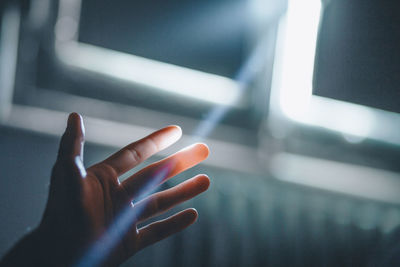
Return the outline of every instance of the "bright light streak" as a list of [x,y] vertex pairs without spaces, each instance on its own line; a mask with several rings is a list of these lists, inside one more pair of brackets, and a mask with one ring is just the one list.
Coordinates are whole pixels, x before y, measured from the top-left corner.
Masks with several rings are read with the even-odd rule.
[[[110,226],[105,234],[98,240],[96,242],[79,262],[74,266],[78,267],[98,266],[105,260],[112,250],[129,230],[135,225],[131,225],[143,211],[144,206],[140,210],[132,204],[127,206],[114,221],[114,223]],[[174,166],[166,165],[161,168],[149,181],[149,182],[138,194],[138,196],[145,196],[151,193],[160,183],[166,179],[166,178]]]
[[[243,92],[247,89],[249,84],[263,67],[266,61],[266,54],[267,40],[265,39],[259,43],[249,57],[244,63],[240,70],[236,74],[234,79],[239,86],[238,97],[243,98]],[[198,126],[194,131],[192,135],[199,139],[206,138],[221,121],[230,109],[228,106],[218,106],[213,109],[206,115],[205,119],[200,122]]]
[[[238,84],[234,80],[224,77],[195,70],[137,56],[78,42],[68,42],[66,43],[58,42],[56,46],[56,51],[60,60],[64,62],[65,64],[89,71],[154,89],[172,93],[186,97],[195,99],[220,105],[233,106],[240,106],[240,89]],[[70,20],[58,21],[59,29],[65,29],[66,35],[70,36],[73,26]],[[60,32],[59,36],[64,36]]]
[[216,126],[224,117],[229,110],[229,108],[221,106],[213,108],[206,116],[205,119],[200,122],[192,134],[197,141],[209,136]]
[[[80,260],[76,266],[95,266],[100,264],[109,254],[112,250],[131,227],[136,218],[141,214],[142,210],[133,209],[130,205],[116,218],[114,224],[110,226],[108,231],[97,241],[84,257]],[[254,77],[262,67],[265,62],[265,42],[261,42],[259,44],[249,58],[238,72],[236,76],[236,83],[240,85],[238,97],[242,94]],[[226,106],[220,105],[210,111],[205,120],[201,122],[193,134],[198,138],[206,138],[223,118],[230,109]],[[157,173],[154,177],[149,180],[149,184],[142,190],[140,195],[149,195],[153,189],[165,179],[173,166],[166,166]]]

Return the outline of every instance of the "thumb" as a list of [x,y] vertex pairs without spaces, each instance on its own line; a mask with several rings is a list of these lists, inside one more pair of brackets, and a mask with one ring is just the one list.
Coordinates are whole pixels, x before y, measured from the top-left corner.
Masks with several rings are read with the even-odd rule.
[[44,218],[51,212],[59,209],[58,205],[67,198],[66,194],[69,196],[76,194],[80,188],[80,183],[76,182],[80,180],[72,178],[84,178],[87,174],[82,162],[83,156],[84,133],[84,129],[82,117],[76,113],[71,113],[68,118],[67,127],[61,139],[59,147],[57,159],[52,170],[50,186],[49,198],[45,213]]
[[83,121],[82,117],[77,113],[71,113],[68,118],[67,127],[61,139],[58,154],[58,160],[75,160],[78,156],[82,162],[83,161],[83,157],[84,137],[85,133]]

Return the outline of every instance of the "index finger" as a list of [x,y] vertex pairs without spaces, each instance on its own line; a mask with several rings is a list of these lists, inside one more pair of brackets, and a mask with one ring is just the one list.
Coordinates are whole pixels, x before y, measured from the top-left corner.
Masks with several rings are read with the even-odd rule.
[[198,164],[207,158],[209,154],[209,150],[208,146],[202,143],[197,143],[181,150],[170,156],[148,166],[124,180],[121,184],[130,197],[135,198],[146,193],[155,187],[161,184],[170,178]]
[[123,174],[139,164],[154,154],[166,148],[176,142],[181,137],[182,133],[180,126],[171,125],[161,129],[135,142],[128,145],[98,164],[101,166],[101,164],[105,164],[114,169],[118,176]]

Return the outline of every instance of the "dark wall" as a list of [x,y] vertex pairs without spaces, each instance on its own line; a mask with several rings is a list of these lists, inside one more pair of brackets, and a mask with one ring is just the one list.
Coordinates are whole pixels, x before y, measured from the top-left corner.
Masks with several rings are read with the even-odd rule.
[[325,9],[320,27],[320,31],[316,61],[316,68],[314,80],[314,90],[315,94],[395,112],[400,112],[400,106],[399,102],[400,96],[400,49],[400,33],[399,29],[400,23],[400,2],[390,0],[386,1],[364,0],[349,1],[345,0],[328,1]]

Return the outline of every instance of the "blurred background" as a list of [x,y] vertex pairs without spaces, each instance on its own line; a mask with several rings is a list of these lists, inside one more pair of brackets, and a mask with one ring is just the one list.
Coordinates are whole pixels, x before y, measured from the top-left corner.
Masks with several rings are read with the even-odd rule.
[[83,115],[86,125],[85,165],[89,166],[109,155],[122,146],[166,125],[177,124],[183,128],[183,138],[175,145],[138,167],[140,168],[193,142],[202,141],[210,145],[211,155],[204,163],[167,182],[166,189],[198,173],[207,173],[213,182],[209,191],[179,208],[193,206],[200,212],[200,219],[191,228],[137,254],[124,266],[289,266],[376,266],[392,256],[399,242],[400,208],[400,63],[399,1],[363,0],[234,0],[204,1],[152,0],[145,1],[67,0],[3,0],[0,5],[0,256],[39,222],[47,199],[50,171],[56,157],[58,142],[65,126],[68,113],[74,111]]

